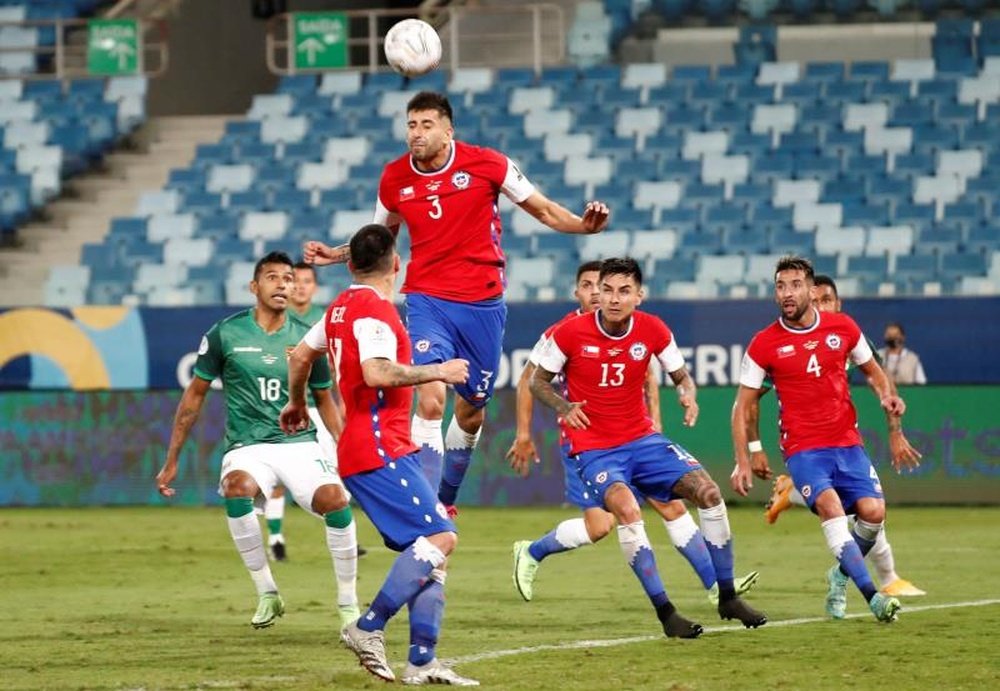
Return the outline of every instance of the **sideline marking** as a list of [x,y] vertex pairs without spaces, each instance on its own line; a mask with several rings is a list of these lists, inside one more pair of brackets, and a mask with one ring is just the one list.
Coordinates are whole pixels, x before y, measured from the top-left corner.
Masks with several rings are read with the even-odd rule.
[[[463,664],[547,651],[557,651],[611,647],[649,641],[666,639],[663,635],[645,635],[625,638],[586,640],[493,651],[451,658],[445,661],[448,664]],[[914,613],[935,610],[986,606],[1000,604],[1000,599],[981,600],[906,607],[900,612],[904,616]],[[829,617],[808,617],[767,622],[765,628],[783,627],[832,621]],[[731,625],[706,626],[704,630],[705,634],[747,631],[743,625]],[[848,614],[845,619],[852,619],[874,616],[869,612]]]

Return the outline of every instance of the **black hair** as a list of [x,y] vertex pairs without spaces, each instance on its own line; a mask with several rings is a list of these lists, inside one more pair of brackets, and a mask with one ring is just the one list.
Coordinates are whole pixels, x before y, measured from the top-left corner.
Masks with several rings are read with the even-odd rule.
[[587,272],[597,271],[599,272],[603,263],[601,260],[592,260],[580,264],[576,273],[576,282],[578,283],[582,275]]
[[599,280],[602,281],[608,276],[613,275],[621,275],[633,277],[637,286],[642,286],[642,271],[637,261],[629,257],[617,258],[612,258],[606,259],[601,263],[599,271]]
[[263,257],[255,264],[253,280],[257,281],[264,265],[269,264],[284,264],[293,269],[294,264],[287,253],[278,251],[271,251]]
[[367,274],[380,273],[391,269],[395,242],[395,238],[391,231],[385,226],[380,224],[370,224],[364,226],[355,233],[349,242],[350,254],[350,260],[353,272],[357,274]]
[[901,335],[905,337],[905,331],[902,325],[898,322],[890,322],[886,324],[886,328],[894,327],[898,329]]
[[312,272],[314,280],[316,277],[316,273],[315,266],[304,261],[300,261],[293,264],[293,269],[298,270],[308,270]]
[[407,113],[418,111],[422,111],[433,110],[446,117],[452,122],[454,122],[452,107],[447,97],[443,94],[435,92],[425,91],[421,91],[411,98],[407,104]]
[[832,288],[835,298],[839,299],[839,293],[835,281],[830,276],[823,274],[818,274],[814,276],[814,286],[828,286]]
[[804,272],[807,279],[811,282],[815,282],[815,275],[813,265],[808,259],[793,255],[787,255],[780,258],[777,263],[775,270],[775,279],[778,273],[791,270],[800,270]]

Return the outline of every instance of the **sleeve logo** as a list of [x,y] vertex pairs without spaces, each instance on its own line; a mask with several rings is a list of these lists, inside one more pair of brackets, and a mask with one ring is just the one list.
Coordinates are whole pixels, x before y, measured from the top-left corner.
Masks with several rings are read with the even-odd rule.
[[208,352],[209,348],[209,343],[206,335],[204,335],[201,340],[199,346],[198,351],[198,355],[204,355]]

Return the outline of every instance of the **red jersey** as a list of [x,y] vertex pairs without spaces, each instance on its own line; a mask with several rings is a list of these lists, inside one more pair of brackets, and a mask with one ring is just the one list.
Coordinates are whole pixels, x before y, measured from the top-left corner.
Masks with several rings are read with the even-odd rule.
[[410,237],[410,256],[402,292],[423,294],[456,302],[476,302],[500,296],[505,288],[505,258],[501,248],[502,230],[497,196],[503,192],[516,203],[524,202],[535,189],[509,158],[494,150],[454,141],[448,162],[439,171],[419,172],[408,153],[385,166],[380,182],[374,221],[388,226],[401,219],[406,224]]
[[802,451],[819,448],[862,445],[862,441],[857,428],[857,415],[851,399],[847,373],[847,361],[862,365],[872,358],[872,351],[857,324],[846,314],[816,312],[816,322],[808,329],[792,329],[780,319],[754,336],[743,358],[740,385],[760,389],[766,375],[772,379],[779,404],[779,444],[785,458]]
[[344,430],[337,444],[339,474],[344,477],[383,467],[386,462],[418,450],[410,438],[410,417],[413,387],[371,388],[363,381],[362,362],[374,358],[384,358],[407,365],[411,364],[411,343],[394,305],[369,286],[353,285],[338,296],[328,309],[324,320],[318,323],[306,338],[309,345],[316,349],[326,349],[335,366],[337,382],[346,410]]
[[610,336],[600,326],[599,311],[566,319],[553,332],[538,365],[549,372],[564,372],[568,399],[572,402],[587,401],[584,410],[590,421],[590,426],[583,430],[566,428],[572,454],[624,445],[654,432],[645,399],[644,386],[651,357],[655,356],[669,373],[684,367],[684,360],[667,325],[655,315],[637,311],[633,313],[628,330],[620,336]]

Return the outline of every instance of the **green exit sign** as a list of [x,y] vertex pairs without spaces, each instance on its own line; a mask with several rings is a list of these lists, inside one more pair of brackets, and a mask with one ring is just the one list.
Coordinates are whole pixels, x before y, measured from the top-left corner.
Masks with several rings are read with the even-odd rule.
[[135,74],[139,69],[139,31],[138,22],[133,19],[115,19],[113,20],[89,20],[88,25],[88,38],[87,61],[88,71],[93,74],[108,75]]
[[345,67],[347,63],[348,18],[345,14],[326,12],[299,12],[292,15],[293,28],[292,35],[292,43],[294,58],[292,62],[296,69],[311,70]]

